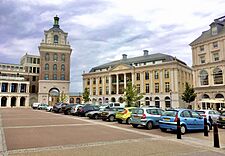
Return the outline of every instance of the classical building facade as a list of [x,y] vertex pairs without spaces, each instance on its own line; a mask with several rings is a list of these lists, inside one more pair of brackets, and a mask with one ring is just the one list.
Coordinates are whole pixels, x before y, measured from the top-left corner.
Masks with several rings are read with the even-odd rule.
[[59,19],[56,15],[56,17],[54,17],[54,23],[53,27],[49,29],[50,30],[44,32],[44,39],[40,44],[39,48],[40,58],[40,69],[39,82],[38,101],[42,103],[47,103],[51,105],[55,104],[57,101],[59,94],[62,93],[68,95],[69,91],[70,79],[70,58],[72,50],[67,39],[69,33],[65,33],[61,28],[60,30]]
[[135,85],[136,85],[139,93],[143,93],[144,97],[138,102],[141,104],[148,105],[165,108],[174,107],[172,108],[182,107],[186,107],[185,103],[182,101],[181,96],[185,88],[185,82],[192,84],[192,69],[183,62],[176,58],[169,55],[158,53],[149,55],[147,50],[144,50],[144,55],[139,57],[129,58],[124,53],[121,60],[111,62],[92,68],[89,73],[83,73],[83,89],[88,88],[90,95],[91,101],[89,102],[100,104],[100,103],[115,102],[123,102],[124,87],[126,89],[127,82],[130,81]]
[[67,100],[68,104],[70,99],[69,96],[70,74],[70,57],[72,50],[67,40],[68,34],[64,32],[60,29],[58,17],[54,17],[54,24],[52,28],[44,32],[44,39],[40,44],[39,48],[40,56],[25,54],[20,60],[20,64],[0,63],[0,107],[29,107],[35,102],[43,103],[47,103],[51,105],[55,104],[58,100],[60,93],[63,93],[68,96]]
[[192,47],[193,71],[193,77],[194,87],[197,94],[196,105],[201,108],[206,109],[210,108],[219,109],[220,107],[224,107],[225,87],[225,25],[224,27],[225,21],[225,16],[214,20],[210,25],[210,29],[205,31],[195,40],[189,45]]

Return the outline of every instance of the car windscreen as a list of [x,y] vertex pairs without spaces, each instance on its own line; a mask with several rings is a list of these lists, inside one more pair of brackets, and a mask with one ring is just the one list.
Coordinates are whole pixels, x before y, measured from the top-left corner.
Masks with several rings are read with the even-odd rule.
[[163,116],[167,116],[174,117],[176,116],[177,112],[176,110],[171,110],[169,111],[165,111],[163,114]]
[[221,115],[225,116],[225,111],[224,113],[223,111]]

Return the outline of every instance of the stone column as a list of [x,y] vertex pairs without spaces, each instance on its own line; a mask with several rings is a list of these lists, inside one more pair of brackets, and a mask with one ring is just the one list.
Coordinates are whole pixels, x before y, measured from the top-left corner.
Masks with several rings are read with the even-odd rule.
[[99,81],[99,79],[100,78],[96,77],[96,96],[100,95],[99,94],[99,85],[98,87]]
[[16,107],[20,107],[20,98],[22,97],[17,97],[16,100]]
[[151,70],[149,76],[150,74],[150,93],[153,93],[154,88],[153,81],[153,77],[152,79],[153,74]]
[[144,93],[144,72],[141,72],[140,75],[141,85],[140,88],[141,86],[140,91],[142,93]]
[[18,83],[18,85],[17,92],[20,93],[20,91],[21,83]]
[[94,78],[90,78],[90,86],[89,84],[90,88],[89,93],[90,91],[90,96],[93,95],[92,90],[92,86],[93,88],[92,83],[92,79]]
[[163,70],[160,70],[160,77],[159,75],[160,83],[160,92],[163,92],[161,93],[165,92],[164,88],[163,85],[164,87],[163,80]]
[[111,95],[111,90],[112,82],[111,75],[109,75],[109,84],[108,82],[109,88],[109,95]]
[[0,109],[1,107],[1,101],[2,97],[0,97]]
[[178,92],[178,73],[177,69],[175,69],[174,74],[174,82],[175,88],[174,92]]
[[26,93],[29,93],[29,84],[26,84]]
[[126,87],[126,73],[124,73],[124,90]]
[[210,67],[207,71],[208,73],[209,82],[209,86],[213,86],[214,84],[213,79],[214,81],[213,76],[211,69]]
[[105,80],[105,76],[103,76],[102,79],[102,95],[105,95],[105,89],[106,91],[105,86],[106,86],[105,83],[106,83]]
[[170,88],[173,92],[174,90],[174,72],[172,68],[170,71],[170,80],[171,88]]
[[7,102],[6,107],[10,107],[11,105],[11,97],[9,97],[11,96],[7,97]]
[[132,73],[132,85],[134,85],[135,77],[135,73]]
[[119,92],[119,76],[120,75],[116,74],[116,93],[118,96]]
[[25,98],[25,107],[29,107],[29,96],[28,96],[26,97]]
[[[8,84],[8,92],[11,93],[11,85],[13,84],[9,83]],[[8,101],[8,100],[7,99],[7,101]]]

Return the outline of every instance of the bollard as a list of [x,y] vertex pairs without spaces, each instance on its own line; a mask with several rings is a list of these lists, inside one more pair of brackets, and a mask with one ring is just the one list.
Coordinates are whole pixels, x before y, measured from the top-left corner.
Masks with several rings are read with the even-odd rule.
[[204,136],[208,136],[208,131],[207,124],[207,120],[208,119],[204,118]]
[[177,118],[177,139],[181,139],[181,129],[180,122],[180,118]]
[[220,148],[219,141],[218,128],[218,127],[217,123],[215,123],[213,124],[213,128],[214,142],[214,147],[219,148]]
[[210,130],[212,130],[213,121],[210,115],[209,117],[209,121],[211,125],[210,126]]

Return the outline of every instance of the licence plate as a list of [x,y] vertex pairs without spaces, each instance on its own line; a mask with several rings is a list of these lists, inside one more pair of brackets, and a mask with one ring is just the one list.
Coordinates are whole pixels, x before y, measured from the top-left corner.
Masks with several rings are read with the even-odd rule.
[[170,121],[170,118],[164,118],[164,121]]

